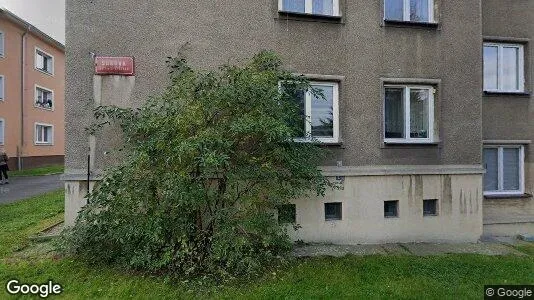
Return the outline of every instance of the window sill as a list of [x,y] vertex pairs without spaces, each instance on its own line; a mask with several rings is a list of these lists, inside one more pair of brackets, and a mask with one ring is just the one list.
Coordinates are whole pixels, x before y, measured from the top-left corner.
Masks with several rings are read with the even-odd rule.
[[37,142],[33,144],[36,146],[52,146],[55,144],[51,143],[37,143]]
[[34,105],[35,108],[47,111],[52,111],[50,112],[54,111],[54,108],[47,108]]
[[512,96],[525,97],[529,97],[532,95],[528,92],[513,92],[495,91],[484,91],[484,96]]
[[404,146],[402,145],[411,146],[435,146],[439,145],[439,141],[427,141],[429,142],[423,141],[400,141],[384,140],[384,144],[387,145],[397,145]]
[[384,26],[387,27],[402,27],[421,28],[425,28],[436,29],[439,27],[439,23],[409,21],[389,20],[384,20]]
[[39,72],[49,76],[54,76],[54,74],[38,68],[35,68],[35,70],[37,70]]
[[522,194],[490,194],[484,195],[484,198],[487,199],[501,199],[520,198],[530,198],[534,196],[532,194],[524,193]]
[[342,16],[327,15],[315,14],[301,13],[297,12],[283,11],[278,11],[279,15],[284,17],[285,18],[280,18],[278,19],[284,20],[288,19],[292,20],[301,21],[321,22],[336,23],[341,24],[342,22]]

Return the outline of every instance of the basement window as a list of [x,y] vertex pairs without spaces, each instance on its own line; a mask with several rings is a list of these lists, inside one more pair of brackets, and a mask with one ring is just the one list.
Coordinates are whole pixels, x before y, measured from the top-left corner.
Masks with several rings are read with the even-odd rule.
[[325,209],[325,219],[326,221],[335,220],[342,220],[342,203],[340,202],[333,202],[329,203],[324,203]]
[[335,17],[340,16],[339,0],[279,0],[279,11],[281,12],[303,14],[315,15],[324,16],[331,16]]
[[423,216],[437,216],[438,214],[438,200],[434,199],[429,199],[431,200],[423,200]]
[[394,218],[398,217],[398,205],[399,201],[384,201],[384,217],[387,218]]
[[294,204],[284,204],[286,205],[281,205],[277,207],[278,215],[278,220],[279,224],[297,223],[296,222],[296,205]]

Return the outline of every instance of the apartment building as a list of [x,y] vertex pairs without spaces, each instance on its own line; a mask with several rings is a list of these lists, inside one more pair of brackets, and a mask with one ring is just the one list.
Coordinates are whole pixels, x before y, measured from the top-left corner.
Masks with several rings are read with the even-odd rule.
[[64,75],[65,53],[64,45],[55,40],[27,22],[5,9],[0,9],[0,145],[4,145],[7,153],[10,158],[9,165],[12,170],[29,168],[53,164],[62,164],[64,160],[64,93],[65,79]]
[[[484,234],[510,235],[534,232],[534,165],[531,161],[532,151],[534,102],[531,93],[532,48],[530,44],[534,30],[534,2],[507,0],[254,0],[226,2],[183,0],[89,2],[80,0],[69,0],[67,4],[67,37],[69,41],[67,56],[67,123],[66,168],[66,224],[72,224],[87,191],[87,154],[91,172],[90,185],[97,183],[100,171],[120,159],[113,154],[116,133],[112,128],[98,136],[90,136],[83,130],[92,120],[91,107],[102,104],[135,107],[167,85],[165,57],[175,55],[186,42],[189,62],[200,68],[211,69],[225,63],[238,63],[263,49],[272,49],[281,55],[290,71],[307,76],[327,97],[327,105],[316,102],[309,93],[303,95],[311,122],[303,125],[307,132],[322,141],[334,154],[334,159],[324,162],[323,172],[344,187],[319,198],[296,199],[290,208],[301,228],[291,232],[292,238],[309,242],[369,243],[433,241],[476,241]],[[135,56],[136,76],[95,76],[93,58],[89,53],[106,56]]]

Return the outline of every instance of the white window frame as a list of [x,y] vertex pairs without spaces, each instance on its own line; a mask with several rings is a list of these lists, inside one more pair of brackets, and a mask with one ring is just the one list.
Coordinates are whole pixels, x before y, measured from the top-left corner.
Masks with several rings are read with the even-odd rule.
[[3,46],[1,47],[2,51],[0,53],[0,58],[4,58],[5,56],[5,35],[4,31],[0,30],[0,44]]
[[2,79],[0,83],[2,85],[2,89],[1,89],[3,94],[0,94],[0,102],[6,101],[5,100],[6,91],[5,88],[5,77],[4,75],[0,75],[1,80]]
[[[411,21],[410,18],[410,0],[403,0],[403,20],[386,19],[386,12],[387,6],[386,1],[388,0],[384,0],[383,3],[384,6],[383,17],[385,21],[393,21],[414,22],[418,22],[420,21]],[[428,2],[428,6],[429,12],[428,10],[429,19],[427,22],[419,22],[421,23],[435,23],[434,8],[434,0],[427,0]]]
[[[313,11],[313,0],[305,0],[305,14],[318,15],[322,15],[320,14],[314,14]],[[337,17],[341,16],[339,1],[341,0],[332,0],[333,2],[333,13],[331,16]],[[283,3],[284,5],[284,0],[278,0],[278,8],[280,12],[299,13],[297,12],[289,11],[285,11],[284,8]],[[325,16],[329,16],[331,15],[327,15]]]
[[[54,111],[55,109],[55,94],[53,90],[39,85],[35,84],[34,93],[34,107],[45,110],[50,111]],[[52,108],[47,108],[41,107],[37,105],[38,91],[38,89],[46,91],[51,93],[52,101]]]
[[[34,141],[35,145],[54,145],[54,126],[53,124],[41,123],[36,122],[34,128]],[[38,141],[38,126],[42,126],[51,127],[51,129],[50,142],[46,142]]]
[[304,104],[306,120],[305,123],[305,137],[295,138],[295,141],[302,142],[310,142],[314,140],[319,141],[323,143],[339,143],[339,85],[337,82],[319,81],[314,81],[310,82],[310,86],[327,86],[333,88],[333,121],[333,138],[321,137],[313,137],[311,134],[312,130],[311,121],[311,103],[313,96],[311,91],[305,91],[305,102]]
[[[53,76],[55,71],[55,60],[54,56],[38,47],[35,47],[34,58],[34,69],[44,74],[50,75]],[[37,67],[36,54],[37,56],[38,52],[50,57],[52,61],[51,66],[51,72],[48,72]]]
[[[497,78],[497,89],[486,89],[483,83],[484,91],[491,92],[507,92],[511,93],[524,92],[525,88],[525,76],[524,53],[524,44],[505,43],[485,42],[482,47],[498,47],[497,64],[498,71]],[[504,71],[503,65],[504,61],[503,48],[518,48],[518,73],[519,89],[515,90],[506,90],[502,87],[503,83]],[[482,80],[486,80],[485,78]]]
[[[495,191],[484,191],[483,194],[486,195],[519,195],[524,194],[525,189],[524,186],[525,180],[524,163],[525,155],[524,146],[520,145],[484,145],[483,149],[498,149],[498,186],[499,190]],[[519,149],[519,190],[504,190],[503,186],[504,184],[504,163],[503,165],[504,148]]]
[[5,119],[0,117],[1,126],[0,127],[0,131],[2,134],[3,139],[1,140],[0,141],[0,145],[5,145],[5,128],[6,126]]
[[[434,143],[434,125],[435,121],[434,117],[435,95],[436,90],[433,86],[423,85],[409,85],[389,84],[385,84],[383,91],[383,133],[384,143],[392,143],[407,144],[411,143],[415,144],[430,143]],[[405,138],[386,138],[386,121],[385,117],[386,115],[385,92],[386,88],[403,88],[404,94],[404,122]],[[428,117],[429,119],[428,138],[410,138],[411,128],[411,122],[410,89],[425,89],[429,91]]]

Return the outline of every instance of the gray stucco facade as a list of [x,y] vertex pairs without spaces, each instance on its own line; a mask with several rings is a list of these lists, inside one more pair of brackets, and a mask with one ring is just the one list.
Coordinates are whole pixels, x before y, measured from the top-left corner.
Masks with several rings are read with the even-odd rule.
[[[364,229],[357,235],[351,235],[351,215],[344,214],[346,223],[326,223],[320,206],[297,202],[297,221],[303,222],[304,234],[297,239],[354,243],[369,242],[440,240],[476,240],[482,233],[482,206],[499,214],[500,209],[483,198],[483,140],[531,140],[534,133],[531,120],[534,112],[531,96],[483,96],[483,59],[482,48],[484,36],[533,38],[534,4],[527,1],[491,1],[433,0],[434,24],[422,24],[384,21],[384,0],[339,0],[340,18],[330,18],[280,13],[277,0],[266,0],[221,2],[211,1],[67,0],[66,174],[67,222],[71,222],[80,206],[88,152],[93,154],[92,167],[96,172],[118,159],[113,154],[116,132],[110,128],[102,137],[89,137],[84,128],[92,121],[91,110],[95,103],[137,106],[150,96],[155,95],[167,84],[166,57],[175,55],[187,43],[183,51],[193,65],[208,70],[225,63],[239,63],[263,49],[272,49],[280,54],[289,70],[320,80],[329,74],[339,85],[339,142],[329,146],[334,152],[333,160],[324,163],[327,176],[346,176],[346,191],[371,185],[388,192],[381,194],[346,193],[329,195],[330,200],[312,199],[317,202],[342,201],[348,209],[379,209],[385,200],[406,199],[406,210],[411,212],[401,222],[416,220],[421,230],[406,227],[405,232],[386,234]],[[384,142],[384,86],[390,84],[428,85],[434,88],[434,139],[431,143],[393,144]],[[137,74],[133,80],[117,76],[95,77],[91,53],[108,56],[135,56]],[[446,202],[440,204],[452,207],[442,216],[429,221],[418,216],[424,197]],[[400,225],[377,216],[357,226],[367,228],[381,228],[385,232]],[[526,177],[525,192],[532,192],[534,185],[529,167]],[[305,233],[320,227],[319,235]],[[528,146],[527,162],[534,153]],[[433,222],[426,232],[424,222]],[[469,227],[470,234],[458,234]],[[401,191],[409,181],[411,188]],[[524,198],[525,203],[531,203],[533,198]],[[506,209],[506,201],[498,204]],[[468,224],[464,229],[457,224]],[[533,47],[527,47],[531,56]]]

